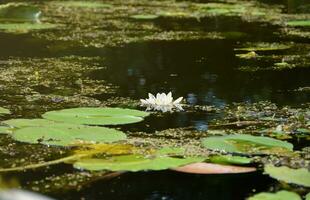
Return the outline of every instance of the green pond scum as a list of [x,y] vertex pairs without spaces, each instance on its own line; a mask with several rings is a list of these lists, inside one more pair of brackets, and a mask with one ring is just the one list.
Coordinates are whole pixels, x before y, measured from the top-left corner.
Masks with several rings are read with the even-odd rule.
[[[104,1],[53,0],[31,1],[5,0],[0,3],[0,200],[10,200],[3,196],[18,190],[21,195],[35,195],[22,192],[29,191],[45,195],[56,200],[97,199],[124,200],[139,199],[195,200],[210,199],[223,200],[238,199],[261,200],[308,200],[310,196],[310,78],[310,2],[303,0],[272,1],[260,0],[205,0],[114,0]],[[159,108],[171,105],[169,97],[148,99],[155,109],[149,111],[139,102],[149,94],[170,93],[175,97],[184,97],[179,103],[183,110]]]

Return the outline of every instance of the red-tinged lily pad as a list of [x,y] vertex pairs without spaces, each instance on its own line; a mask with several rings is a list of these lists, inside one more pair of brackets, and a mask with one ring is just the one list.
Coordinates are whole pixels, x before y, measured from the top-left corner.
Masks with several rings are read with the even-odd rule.
[[172,169],[179,172],[197,174],[223,174],[242,173],[247,173],[256,171],[256,168],[252,167],[242,167],[236,166],[224,165],[208,163],[201,162],[199,163],[195,163]]

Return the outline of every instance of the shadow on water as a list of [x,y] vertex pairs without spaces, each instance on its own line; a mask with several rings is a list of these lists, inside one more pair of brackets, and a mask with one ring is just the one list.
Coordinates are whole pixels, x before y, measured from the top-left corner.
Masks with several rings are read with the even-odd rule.
[[[293,90],[299,87],[307,86],[310,82],[307,75],[310,69],[303,68],[286,71],[269,71],[250,73],[242,72],[236,69],[243,63],[235,57],[234,47],[235,43],[228,40],[202,40],[197,41],[159,42],[139,43],[133,44],[120,48],[115,48],[106,52],[105,66],[108,68],[92,74],[92,78],[107,80],[112,83],[120,86],[117,96],[127,96],[138,99],[145,97],[148,92],[155,93],[162,91],[165,92],[172,91],[176,97],[181,96],[185,97],[189,104],[200,104],[222,106],[232,102],[254,102],[264,100],[270,100],[279,104],[296,104],[306,102],[309,98],[309,94],[297,95],[289,91]],[[97,98],[105,99],[105,95]]]
[[81,196],[86,200],[100,199],[119,200],[172,200],[207,200],[222,200],[243,199],[247,197],[250,193],[265,190],[274,182],[269,178],[258,173],[254,173],[233,175],[191,175],[168,171],[162,171],[158,172],[127,173],[109,181],[100,181],[81,191],[75,196],[61,197],[67,200],[76,199]]

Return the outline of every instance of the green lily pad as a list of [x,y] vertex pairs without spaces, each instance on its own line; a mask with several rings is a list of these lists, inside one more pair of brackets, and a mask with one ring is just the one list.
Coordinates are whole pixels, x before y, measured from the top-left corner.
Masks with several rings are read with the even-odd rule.
[[11,128],[6,126],[0,126],[0,134],[10,134],[11,132]]
[[138,15],[133,15],[129,17],[133,19],[144,20],[151,20],[155,19],[159,17],[158,15],[146,14],[142,14]]
[[0,107],[0,115],[5,114],[10,114],[11,113],[10,110],[9,110],[5,108]]
[[290,21],[286,23],[288,26],[300,26],[307,27],[305,26],[309,27],[310,25],[310,20],[293,20],[295,21]]
[[173,168],[189,164],[191,163],[200,162],[205,159],[200,157],[178,158],[174,158],[165,156],[152,157],[148,157],[141,155],[123,155],[121,156],[117,156],[104,159],[99,159],[93,158],[80,160],[74,164],[74,167],[81,169],[84,169],[92,171],[106,170],[115,171],[131,171],[133,172],[147,170],[164,170],[169,168]]
[[108,143],[126,139],[126,135],[122,132],[117,130],[102,127],[98,127],[77,125],[72,124],[71,126],[67,124],[64,126],[54,125],[38,127],[28,127],[17,129],[13,131],[12,136],[15,140],[22,142],[31,143],[40,143],[48,145],[68,146],[72,146],[77,145],[83,143]]
[[36,30],[40,30],[56,28],[57,26],[57,25],[46,23],[32,23],[29,22],[25,23],[0,23],[0,31],[2,31],[10,33],[27,33],[30,31]]
[[269,193],[263,192],[255,195],[249,198],[248,200],[301,200],[300,196],[297,194],[296,193],[283,190],[276,193]]
[[73,7],[81,8],[112,8],[113,6],[113,5],[100,2],[96,1],[54,1],[50,3],[57,6],[66,7],[75,8]]
[[101,125],[109,125],[126,124],[135,123],[143,120],[143,117],[149,116],[149,113],[137,110],[130,109],[114,108],[89,108],[83,107],[85,108],[77,108],[67,109],[56,111],[51,111],[46,113],[42,115],[45,119],[57,121],[62,122],[78,124]]
[[203,146],[209,149],[230,152],[249,154],[271,154],[289,151],[293,150],[293,145],[290,143],[267,137],[247,135],[236,134],[232,135],[204,138],[202,141]]
[[41,13],[40,9],[37,7],[29,4],[23,3],[10,3],[6,4],[0,5],[0,20],[3,21],[36,21],[38,20]]
[[240,165],[247,164],[251,163],[252,159],[245,157],[238,156],[226,155],[216,155],[211,157],[210,160],[212,163],[227,164],[235,164]]
[[165,147],[162,148],[156,152],[158,156],[159,155],[174,155],[172,156],[180,155],[184,155],[185,151],[185,149],[181,148]]
[[267,174],[273,178],[274,178],[280,181],[283,181],[287,183],[291,183],[300,185],[308,187],[310,187],[310,173],[307,169],[303,168],[297,169],[292,169],[285,166],[280,167],[276,167],[272,165],[266,165],[264,169]]
[[310,200],[310,192],[306,195],[305,200]]
[[43,119],[13,119],[9,120],[3,121],[3,123],[11,126],[15,128],[35,127],[52,126],[56,126],[63,127],[67,126],[71,127],[74,125],[70,124],[62,123],[49,120]]

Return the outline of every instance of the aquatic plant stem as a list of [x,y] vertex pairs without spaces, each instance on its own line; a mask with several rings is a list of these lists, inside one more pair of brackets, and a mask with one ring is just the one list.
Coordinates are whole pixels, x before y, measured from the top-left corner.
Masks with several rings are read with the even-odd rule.
[[66,157],[54,160],[41,163],[32,164],[24,166],[8,168],[0,168],[0,173],[6,172],[23,171],[30,169],[34,169],[48,166],[53,165],[54,165],[62,163],[76,160],[86,156],[88,155],[84,154],[82,155],[73,155]]

